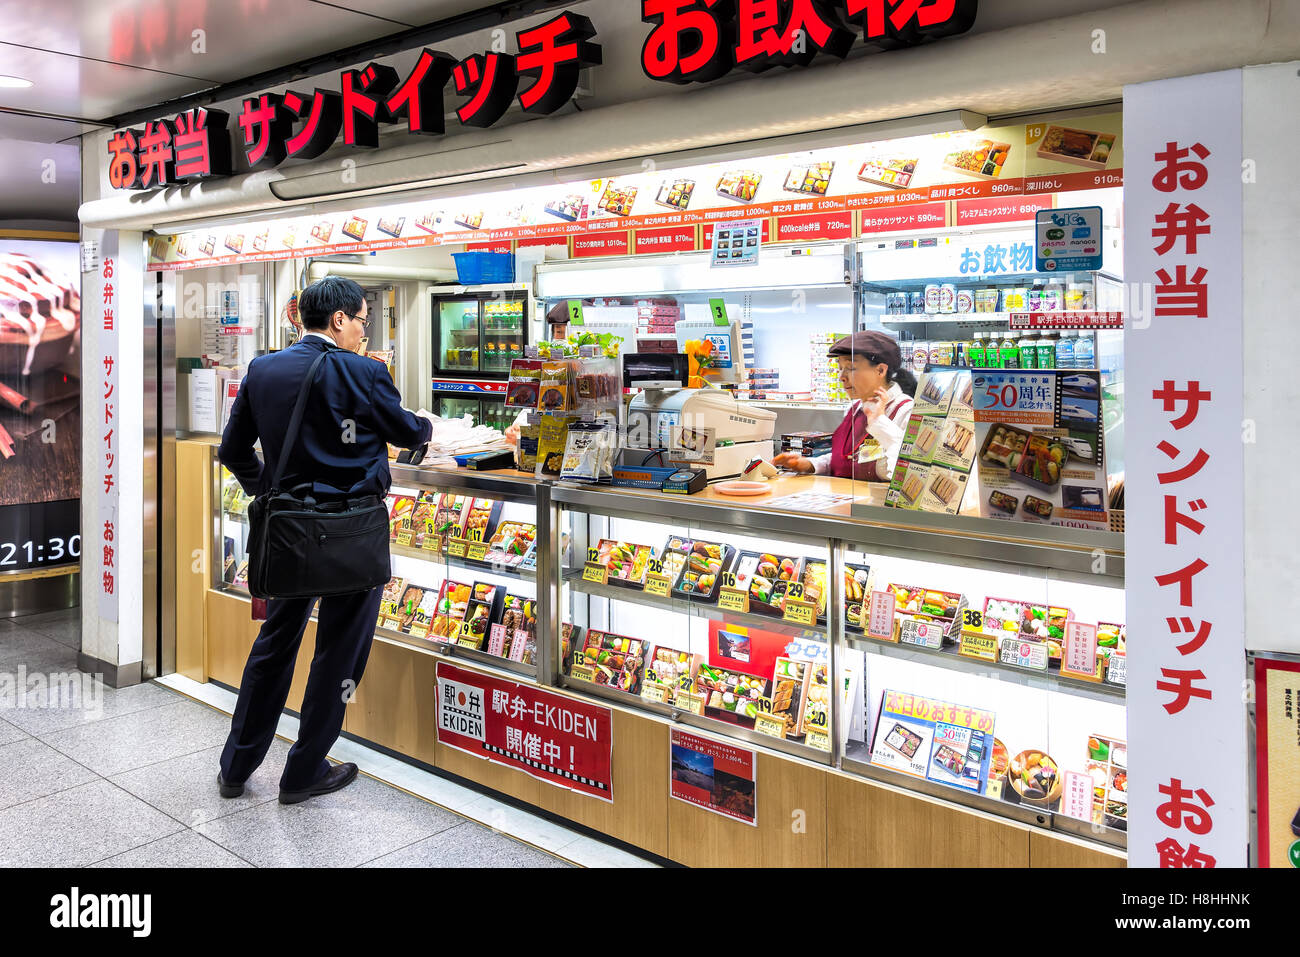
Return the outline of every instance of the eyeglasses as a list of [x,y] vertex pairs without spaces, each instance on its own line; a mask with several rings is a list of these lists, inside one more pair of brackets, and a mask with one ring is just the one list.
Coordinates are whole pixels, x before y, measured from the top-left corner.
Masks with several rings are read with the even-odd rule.
[[365,330],[369,329],[370,324],[369,320],[356,315],[346,314],[350,318],[360,322]]

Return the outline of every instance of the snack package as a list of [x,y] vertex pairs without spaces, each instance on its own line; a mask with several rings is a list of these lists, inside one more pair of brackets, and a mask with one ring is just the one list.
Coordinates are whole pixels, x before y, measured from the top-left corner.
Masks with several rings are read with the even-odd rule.
[[567,435],[570,425],[577,421],[576,416],[542,416],[538,442],[536,471],[538,477],[545,475],[557,476],[560,474],[567,442]]
[[522,471],[532,472],[536,470],[538,459],[538,452],[541,429],[541,417],[536,415],[530,415],[519,428],[520,435],[515,454],[516,468]]
[[571,363],[564,361],[546,361],[541,364],[539,386],[538,410],[547,412],[566,411],[574,409],[574,371]]
[[537,359],[525,359],[515,358],[511,362],[505,400],[505,407],[510,408],[537,409],[539,404],[539,386],[543,362]]
[[612,479],[612,466],[614,450],[617,443],[617,433],[604,422],[575,422],[569,429],[564,457],[560,475],[562,479],[593,483]]

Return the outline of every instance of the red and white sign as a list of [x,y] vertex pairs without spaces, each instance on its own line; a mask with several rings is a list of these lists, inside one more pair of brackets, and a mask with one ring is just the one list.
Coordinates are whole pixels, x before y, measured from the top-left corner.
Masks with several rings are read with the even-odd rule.
[[1049,195],[1017,195],[956,201],[956,226],[962,226],[1012,222],[1033,222],[1039,210],[1053,207],[1053,196]]
[[625,231],[614,233],[600,233],[592,235],[578,235],[573,238],[573,258],[596,257],[610,255],[625,255],[629,253],[629,233]]
[[1013,313],[1009,317],[1009,328],[1016,329],[1119,329],[1123,327],[1123,314],[1119,312],[1064,311],[1056,312]]
[[437,663],[437,738],[439,743],[494,762],[523,771],[542,781],[612,802],[612,711],[530,685],[501,679],[441,662]]
[[120,279],[116,274],[120,236],[114,229],[105,232],[101,247],[103,260],[97,276],[98,308],[91,312],[89,321],[98,322],[99,364],[95,371],[96,385],[97,429],[100,436],[96,470],[100,472],[100,493],[97,526],[85,537],[99,545],[88,554],[99,591],[99,617],[116,623],[119,619],[119,583],[121,579],[118,557],[121,550],[121,529],[119,525],[119,487],[122,480],[122,468],[118,462],[121,451],[121,420],[122,397],[118,392],[118,352],[120,313],[118,307]]
[[494,241],[470,243],[465,244],[466,251],[512,252],[510,240],[494,240]]
[[692,251],[696,249],[696,227],[692,226],[662,228],[637,230],[635,234],[635,253],[640,254],[685,251]]
[[670,797],[743,822],[756,827],[756,752],[677,728],[670,728]]
[[1125,338],[1126,496],[1126,575],[1130,634],[1146,637],[1128,645],[1129,813],[1128,856],[1132,867],[1245,867],[1250,831],[1245,705],[1243,475],[1242,180],[1242,72],[1234,70],[1125,87],[1124,130],[1128,172],[1124,189],[1126,232],[1124,272],[1133,299]]
[[912,230],[943,227],[946,225],[947,203],[938,202],[892,208],[863,210],[860,219],[860,234],[866,236],[875,233]]
[[1088,679],[1094,679],[1096,670],[1097,636],[1097,625],[1071,621],[1066,621],[1062,648],[1061,673]]
[[777,227],[776,242],[799,242],[821,240],[847,239],[853,237],[853,217],[851,211],[803,215],[785,216],[777,218]]
[[896,605],[894,594],[888,591],[872,591],[870,599],[868,623],[866,631],[869,636],[885,640],[894,640],[894,620]]

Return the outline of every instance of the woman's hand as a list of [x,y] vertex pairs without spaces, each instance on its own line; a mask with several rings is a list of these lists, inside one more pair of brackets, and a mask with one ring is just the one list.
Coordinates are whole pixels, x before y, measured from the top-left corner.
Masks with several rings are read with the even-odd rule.
[[885,411],[888,404],[888,391],[883,388],[878,388],[869,396],[862,400],[861,407],[869,426]]
[[512,424],[505,430],[504,435],[507,441],[512,445],[517,445],[520,437],[520,431],[518,426]]
[[794,452],[784,452],[774,457],[773,464],[781,468],[804,474],[811,474],[815,472],[815,463],[810,459]]

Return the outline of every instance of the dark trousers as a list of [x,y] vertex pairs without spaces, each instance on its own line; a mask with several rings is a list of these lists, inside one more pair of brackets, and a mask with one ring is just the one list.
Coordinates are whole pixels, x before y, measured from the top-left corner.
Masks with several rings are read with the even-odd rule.
[[[382,591],[381,585],[368,591],[320,599],[315,649],[301,709],[299,735],[288,756],[279,784],[286,791],[306,790],[330,769],[325,756],[337,739],[343,723],[346,704],[360,683],[373,638]],[[243,783],[262,762],[273,740],[278,720],[287,700],[299,647],[316,598],[269,600],[267,617],[251,650],[243,674],[231,729],[220,760],[222,778],[229,783]]]

